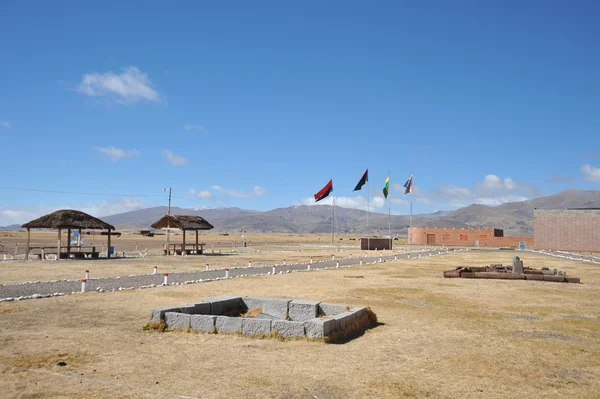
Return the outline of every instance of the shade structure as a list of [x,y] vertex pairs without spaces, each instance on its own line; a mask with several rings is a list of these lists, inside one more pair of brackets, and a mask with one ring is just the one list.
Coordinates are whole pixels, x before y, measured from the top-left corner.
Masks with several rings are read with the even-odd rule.
[[76,229],[90,229],[111,230],[115,230],[115,227],[99,219],[81,211],[66,209],[68,210],[59,210],[31,221],[21,226],[24,228],[53,229],[63,229],[67,228]]
[[[103,221],[84,212],[68,209],[62,209],[54,212],[31,221],[22,225],[22,227],[27,229],[28,234],[27,241],[26,259],[28,259],[30,248],[30,233],[31,229],[58,229],[57,253],[57,257],[61,257],[61,230],[68,229],[67,252],[67,257],[70,257],[71,251],[71,230],[79,230],[79,237],[81,237],[81,229],[93,229],[108,230],[108,246],[110,249],[111,239],[111,230],[115,230],[115,227]],[[110,250],[107,256],[110,257]]]
[[[181,253],[192,253],[186,249],[191,246],[195,254],[202,254],[202,248],[204,244],[200,244],[198,241],[198,230],[209,230],[215,227],[199,216],[189,215],[166,215],[150,226],[155,229],[179,229],[183,231],[183,243],[180,245]],[[195,238],[195,244],[186,244],[186,231],[191,231],[196,231]],[[167,242],[165,248],[165,254],[169,256],[171,243],[170,245],[167,234]],[[173,244],[174,253],[176,254],[178,250],[175,248],[180,244]]]
[[184,230],[209,230],[215,227],[209,223],[203,218],[199,216],[187,215],[166,215],[150,226],[155,229],[174,228]]

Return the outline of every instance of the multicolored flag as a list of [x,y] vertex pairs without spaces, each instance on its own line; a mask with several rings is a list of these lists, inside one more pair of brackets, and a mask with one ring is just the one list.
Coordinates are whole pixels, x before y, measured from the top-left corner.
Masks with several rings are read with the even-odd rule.
[[412,192],[412,182],[413,176],[411,175],[408,179],[404,185],[405,189],[405,193],[403,194],[408,194]]
[[389,191],[389,186],[390,178],[391,177],[387,176],[383,190],[384,197],[387,199]]
[[333,184],[331,179],[318,193],[314,194],[314,195],[315,202],[317,202],[329,196],[329,195],[333,190]]
[[364,185],[368,180],[368,169],[367,169],[356,186],[353,191],[360,191]]

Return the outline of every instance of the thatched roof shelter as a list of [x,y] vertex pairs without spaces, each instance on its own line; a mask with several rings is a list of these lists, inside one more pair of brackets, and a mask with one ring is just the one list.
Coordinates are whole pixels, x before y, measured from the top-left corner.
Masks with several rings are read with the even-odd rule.
[[[81,211],[65,209],[54,212],[31,221],[22,225],[22,227],[27,229],[27,247],[25,259],[28,259],[30,250],[35,249],[30,246],[30,239],[31,229],[58,229],[56,256],[59,258],[64,257],[69,258],[71,254],[71,230],[79,230],[79,233],[76,245],[78,249],[77,255],[85,256],[85,251],[81,251],[81,243],[80,241],[82,229],[93,229],[108,230],[108,246],[109,250],[107,256],[110,257],[111,239],[111,230],[115,230],[115,227],[99,219]],[[67,246],[66,244],[67,253],[61,253],[61,230],[68,229]],[[97,257],[99,253],[92,249],[89,253],[93,257]],[[41,248],[43,257],[45,248]]]
[[31,221],[21,226],[28,229],[34,228],[41,229],[45,228],[50,229],[90,229],[115,230],[115,227],[101,220],[81,211],[65,209],[67,210],[59,210]]
[[[194,252],[196,254],[203,254],[203,244],[198,243],[198,230],[209,230],[215,227],[199,216],[187,215],[166,215],[151,225],[152,228],[157,229],[179,229],[183,231],[183,244],[170,244],[168,230],[167,231],[167,241],[165,249],[165,254],[170,255],[170,248],[172,245],[174,254],[178,252],[177,248],[179,247],[182,254]],[[186,231],[191,231],[196,231],[195,238],[195,244],[186,244]],[[188,252],[188,247],[194,248]]]
[[150,226],[155,229],[172,228],[183,230],[209,230],[215,227],[209,223],[203,218],[199,216],[185,215],[166,215]]

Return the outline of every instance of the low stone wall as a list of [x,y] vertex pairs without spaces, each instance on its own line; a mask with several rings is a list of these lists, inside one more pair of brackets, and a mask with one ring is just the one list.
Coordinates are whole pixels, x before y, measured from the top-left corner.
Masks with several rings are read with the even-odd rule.
[[[341,305],[314,301],[271,298],[239,297],[235,296],[219,296],[204,299],[198,303],[152,309],[150,322],[164,322],[169,329],[177,329],[184,330],[189,328],[201,332],[224,333],[240,333],[244,335],[268,335],[275,332],[284,338],[305,337],[314,339],[325,338],[336,332],[340,333],[344,331],[349,322],[360,319],[368,311],[367,307]],[[239,317],[250,309],[260,309],[260,313],[253,317]]]

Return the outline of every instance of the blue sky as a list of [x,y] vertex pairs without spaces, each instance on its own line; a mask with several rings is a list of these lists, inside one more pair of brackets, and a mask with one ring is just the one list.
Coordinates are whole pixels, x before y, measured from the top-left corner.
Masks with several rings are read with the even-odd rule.
[[[55,209],[74,206],[100,216],[168,202],[162,187],[173,187],[173,206],[198,208],[228,206],[262,210],[309,203],[311,197],[332,177],[338,206],[366,207],[366,187],[359,193],[351,192],[367,167],[370,172],[371,210],[386,211],[381,192],[388,170],[392,178],[392,213],[407,213],[412,198],[415,213],[457,208],[474,202],[492,205],[559,192],[566,189],[600,189],[600,4],[595,1],[479,1],[303,2],[39,2],[22,1],[0,3],[0,131],[3,169],[0,193],[0,225],[23,222]],[[398,191],[410,173],[414,175],[415,192],[407,197]]]

